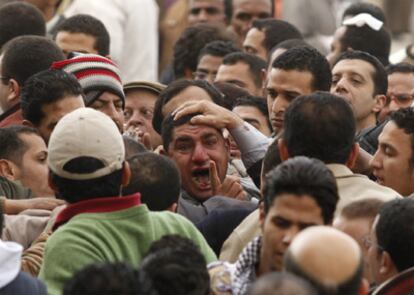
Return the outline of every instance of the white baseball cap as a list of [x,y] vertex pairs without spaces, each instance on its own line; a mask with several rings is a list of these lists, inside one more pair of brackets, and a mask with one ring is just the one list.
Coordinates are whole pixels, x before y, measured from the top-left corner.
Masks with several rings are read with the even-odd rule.
[[[51,135],[48,147],[48,164],[50,169],[57,175],[65,179],[78,180],[84,180],[95,179],[104,176],[121,169],[125,158],[125,150],[122,136],[119,131],[115,123],[106,115],[100,112],[90,108],[80,108],[66,115],[59,121]],[[102,162],[103,167],[92,172],[84,173],[76,173],[65,170],[65,165],[72,160],[82,157],[87,157],[94,158]]]

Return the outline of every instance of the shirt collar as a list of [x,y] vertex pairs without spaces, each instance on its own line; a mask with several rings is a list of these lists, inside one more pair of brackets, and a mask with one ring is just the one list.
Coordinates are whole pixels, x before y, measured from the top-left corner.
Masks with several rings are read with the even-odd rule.
[[57,216],[56,221],[52,229],[55,230],[59,227],[64,224],[77,215],[84,213],[104,213],[118,211],[141,205],[140,194],[138,193],[126,196],[119,197],[121,196],[112,197],[96,198],[78,202],[69,205],[62,210]]

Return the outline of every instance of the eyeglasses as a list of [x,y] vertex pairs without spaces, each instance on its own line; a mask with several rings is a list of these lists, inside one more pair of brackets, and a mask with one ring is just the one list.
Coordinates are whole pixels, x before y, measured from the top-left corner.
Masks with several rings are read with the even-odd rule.
[[385,251],[385,249],[383,247],[376,243],[372,241],[368,235],[364,237],[363,236],[362,242],[365,248],[366,246],[366,249],[369,249],[370,247],[374,247],[380,250],[381,251]]
[[388,104],[392,101],[394,101],[397,105],[402,106],[410,106],[414,99],[414,96],[409,94],[402,94],[398,95],[390,94],[391,95],[387,95],[387,104]]

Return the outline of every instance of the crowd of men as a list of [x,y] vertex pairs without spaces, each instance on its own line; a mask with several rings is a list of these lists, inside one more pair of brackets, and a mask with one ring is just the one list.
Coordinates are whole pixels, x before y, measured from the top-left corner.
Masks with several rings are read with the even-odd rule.
[[[153,0],[75,0],[71,1],[14,1],[0,6],[0,287],[0,294],[67,295],[191,294],[196,295],[221,294],[316,294],[329,295],[386,294],[401,295],[414,293],[414,65],[407,63],[389,64],[391,37],[384,12],[373,4],[356,1],[343,12],[327,55],[311,45],[299,26],[273,16],[281,1],[261,0],[200,0],[176,1],[169,9],[178,9],[175,4],[185,3],[182,20],[186,25],[172,45],[171,58],[156,70],[153,24],[157,16],[157,6]],[[57,8],[72,1],[62,15]]]

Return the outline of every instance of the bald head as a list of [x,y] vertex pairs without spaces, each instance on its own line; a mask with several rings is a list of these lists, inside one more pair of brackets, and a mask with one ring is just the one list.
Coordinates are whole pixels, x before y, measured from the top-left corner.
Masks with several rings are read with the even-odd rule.
[[357,294],[361,284],[362,276],[362,255],[358,244],[349,236],[333,228],[324,226],[315,226],[302,231],[295,239],[291,245],[285,257],[285,266],[286,270],[306,279],[314,285],[318,290],[320,294]]

